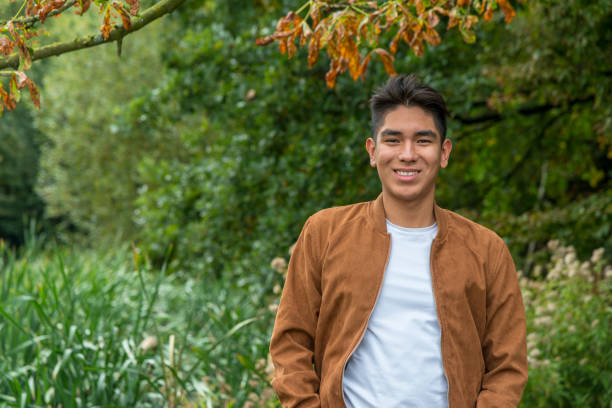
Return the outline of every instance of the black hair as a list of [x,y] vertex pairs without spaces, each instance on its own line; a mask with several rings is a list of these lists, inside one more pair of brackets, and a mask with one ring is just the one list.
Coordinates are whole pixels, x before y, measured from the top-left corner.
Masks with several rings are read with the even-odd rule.
[[372,118],[372,136],[375,142],[377,134],[384,121],[386,114],[398,106],[404,106],[408,107],[417,106],[433,115],[434,122],[441,137],[441,142],[445,141],[446,133],[446,117],[448,114],[445,101],[441,94],[433,88],[418,82],[416,74],[408,75],[397,75],[390,78],[385,85],[377,90],[370,100],[370,106]]

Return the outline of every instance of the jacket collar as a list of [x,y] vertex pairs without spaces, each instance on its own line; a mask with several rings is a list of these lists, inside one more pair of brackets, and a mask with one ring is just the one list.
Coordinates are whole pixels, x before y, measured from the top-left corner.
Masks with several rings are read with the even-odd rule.
[[[384,235],[387,235],[387,231],[386,218],[383,201],[383,196],[381,192],[376,200],[372,201],[370,207],[370,219],[376,231]],[[440,241],[444,241],[446,237],[448,228],[448,219],[445,211],[434,202],[434,217],[438,225],[438,231],[436,239]]]

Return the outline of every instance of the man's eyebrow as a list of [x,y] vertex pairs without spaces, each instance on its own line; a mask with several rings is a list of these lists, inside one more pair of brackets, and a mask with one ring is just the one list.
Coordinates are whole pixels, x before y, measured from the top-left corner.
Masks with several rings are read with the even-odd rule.
[[382,137],[387,136],[402,136],[403,134],[403,132],[393,129],[385,129],[381,132],[380,136]]
[[438,134],[431,130],[420,130],[414,133],[415,136],[425,137],[429,137],[434,139],[437,138]]

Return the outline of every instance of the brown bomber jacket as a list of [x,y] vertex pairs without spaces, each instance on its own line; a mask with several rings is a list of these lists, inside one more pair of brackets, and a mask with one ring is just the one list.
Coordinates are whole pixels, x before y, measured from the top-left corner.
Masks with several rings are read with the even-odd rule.
[[[342,381],[345,364],[361,339],[380,290],[390,248],[390,237],[387,233],[381,194],[375,201],[323,210],[308,218],[293,251],[270,344],[270,351],[275,370],[272,384],[284,407],[318,407],[329,408],[344,407]],[[431,250],[431,269],[433,290],[441,332],[441,345],[443,364],[448,383],[449,408],[517,407],[527,379],[526,332],[525,315],[515,267],[505,243],[493,232],[450,211],[435,206],[434,213],[439,228]]]

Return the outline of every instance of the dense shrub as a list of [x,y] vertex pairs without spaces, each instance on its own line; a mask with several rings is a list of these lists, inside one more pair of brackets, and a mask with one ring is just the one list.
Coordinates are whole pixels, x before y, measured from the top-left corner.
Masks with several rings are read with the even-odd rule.
[[580,263],[572,246],[561,246],[558,241],[550,241],[548,247],[551,252],[550,262],[543,266],[536,266],[534,279],[521,279],[528,319],[528,350],[530,370],[530,378],[523,398],[522,407],[608,407],[612,402],[612,330],[611,324],[612,312],[609,295],[612,291],[612,265],[603,258],[603,249],[596,249],[589,260]]

